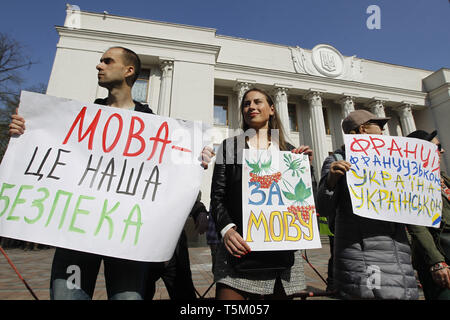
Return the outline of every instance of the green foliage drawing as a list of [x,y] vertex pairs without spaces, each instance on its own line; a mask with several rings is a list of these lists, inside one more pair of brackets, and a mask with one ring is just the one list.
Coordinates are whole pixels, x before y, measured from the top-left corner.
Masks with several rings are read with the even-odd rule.
[[255,163],[252,163],[247,160],[246,161],[248,166],[252,169],[251,173],[258,174],[258,175],[265,172],[270,172],[271,170],[272,159],[270,157],[269,160],[265,162],[262,162],[261,159],[257,159],[259,160]]
[[292,177],[296,176],[298,177],[305,172],[306,167],[302,166],[300,166],[302,161],[301,159],[293,159],[292,155],[290,154],[284,154],[284,161],[286,164],[286,165],[288,168],[285,172],[292,170]]
[[[301,176],[306,172],[306,166],[302,165],[302,159],[294,158],[291,154],[285,153],[283,159],[285,163],[287,168],[284,172],[292,171],[292,177],[297,177],[301,179],[298,182],[294,188],[287,179],[280,179],[287,190],[293,190],[293,192],[282,190],[283,193],[286,198],[291,201],[302,204],[308,202],[306,201],[312,194],[311,187],[307,188]],[[262,175],[271,171],[272,159],[273,158],[269,158],[265,163],[260,157],[256,162],[251,162],[246,159],[246,163],[251,170],[250,174],[251,173],[258,175]]]
[[311,195],[312,194],[311,189],[312,188],[307,188],[305,184],[301,178],[300,180],[297,184],[294,189],[294,193],[293,193],[286,191],[282,191],[285,197],[289,200],[301,203],[305,202]]

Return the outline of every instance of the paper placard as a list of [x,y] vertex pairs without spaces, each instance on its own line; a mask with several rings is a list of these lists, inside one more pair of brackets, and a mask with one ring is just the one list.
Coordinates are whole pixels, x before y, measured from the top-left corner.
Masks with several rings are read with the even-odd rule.
[[0,168],[0,236],[13,238],[109,256],[141,261],[166,261],[171,258],[184,224],[198,194],[204,169],[200,165],[199,157],[204,145],[202,123],[184,121],[116,108],[91,104],[34,93],[22,92],[19,113],[26,119],[26,131],[21,137],[12,137]]
[[440,170],[439,153],[435,144],[423,140],[412,138],[377,135],[345,135],[346,160],[352,164],[351,169],[347,174],[347,182],[352,202],[354,213],[361,216],[374,219],[425,226],[439,227],[442,209],[442,200],[440,182]]
[[243,199],[243,237],[253,251],[284,250],[290,250],[320,248],[321,244],[316,215],[309,161],[306,155],[299,155],[289,152],[281,152],[269,150],[254,150],[245,149],[243,153],[243,175],[242,179]]

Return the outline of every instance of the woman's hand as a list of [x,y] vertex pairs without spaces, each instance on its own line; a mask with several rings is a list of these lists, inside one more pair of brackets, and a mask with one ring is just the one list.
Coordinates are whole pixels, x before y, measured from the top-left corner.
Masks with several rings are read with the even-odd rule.
[[18,115],[18,109],[16,108],[15,112],[16,113],[11,116],[11,122],[9,125],[9,135],[13,136],[14,135],[21,135],[24,133],[25,127],[25,120],[22,116]]
[[311,161],[312,163],[313,155],[313,150],[308,146],[301,145],[299,147],[292,150],[291,151],[292,153],[299,154],[303,153],[307,155],[308,155],[310,163]]
[[239,258],[243,255],[247,254],[251,251],[250,247],[248,245],[240,235],[234,228],[230,228],[225,234],[223,240],[226,248],[230,254],[234,256]]

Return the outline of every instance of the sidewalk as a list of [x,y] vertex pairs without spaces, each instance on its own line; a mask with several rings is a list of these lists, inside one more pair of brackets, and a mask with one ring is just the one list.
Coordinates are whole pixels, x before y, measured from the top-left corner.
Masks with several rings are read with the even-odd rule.
[[[25,251],[21,249],[5,249],[6,252],[16,267],[40,300],[49,300],[49,280],[54,249],[49,249],[29,251]],[[210,289],[206,295],[204,295],[207,290],[213,282],[213,276],[211,270],[211,259],[209,247],[201,247],[197,248],[189,248],[192,274],[195,287],[199,294],[208,298],[214,298],[215,292],[215,285]],[[4,256],[0,253],[0,300],[33,300],[33,298],[24,285],[10,266]],[[309,261],[320,274],[326,279],[327,277],[327,267],[329,256],[329,246],[327,242],[323,241],[321,249],[307,250],[307,256]],[[308,264],[303,259],[308,291],[325,290],[326,285]],[[106,300],[107,298],[103,273],[103,267],[101,267],[100,273],[98,278],[94,295],[94,300]],[[156,291],[154,299],[159,300],[169,298],[163,282],[159,280],[156,287]],[[319,299],[333,299],[328,297],[312,297],[308,299],[318,300]],[[424,299],[421,291],[421,299]]]

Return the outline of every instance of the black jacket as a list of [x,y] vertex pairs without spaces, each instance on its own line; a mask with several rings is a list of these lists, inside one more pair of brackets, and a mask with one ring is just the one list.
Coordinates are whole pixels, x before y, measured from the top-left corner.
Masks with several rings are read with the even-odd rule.
[[[147,113],[154,114],[152,110],[147,104],[143,104],[139,102],[133,100],[134,104],[135,102],[135,107],[134,111],[142,112]],[[107,105],[107,98],[99,98],[94,101],[95,104],[103,105]]]

